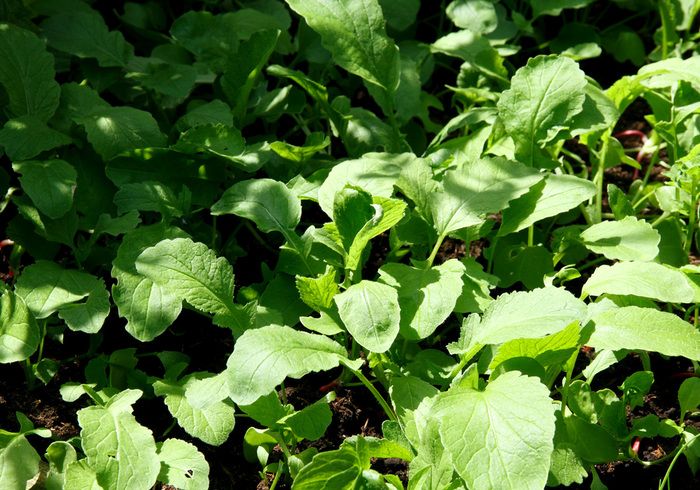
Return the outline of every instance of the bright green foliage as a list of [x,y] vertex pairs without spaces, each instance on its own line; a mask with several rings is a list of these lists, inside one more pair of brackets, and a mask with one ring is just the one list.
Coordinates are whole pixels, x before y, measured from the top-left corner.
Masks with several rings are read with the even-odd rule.
[[585,344],[592,347],[617,350],[624,349],[636,349],[653,351],[672,356],[682,356],[695,360],[700,360],[700,333],[691,325],[672,314],[647,308],[642,308],[634,306],[621,307],[623,308],[609,310],[593,316],[594,328]]
[[[440,421],[440,437],[447,451],[451,454],[454,468],[471,488],[542,488],[547,479],[554,432],[554,407],[545,386],[535,379],[523,376],[516,372],[504,374],[493,381],[482,391],[458,387],[439,395],[431,411]],[[512,430],[513,424],[517,424],[518,432]]]
[[581,233],[580,237],[584,245],[593,252],[599,253],[612,260],[635,260],[648,261],[654,259],[658,253],[658,245],[660,238],[657,231],[652,228],[650,224],[631,216],[618,221],[607,221],[592,226]]
[[234,289],[234,276],[232,267],[225,258],[216,256],[207,246],[187,238],[175,238],[161,241],[153,247],[147,249],[138,256],[135,264],[138,271],[156,284],[183,299],[196,308],[204,312],[214,314],[214,321],[227,326],[233,322],[232,328],[237,328],[241,334],[244,327],[240,325],[235,316],[236,308],[233,303]]
[[506,130],[516,143],[516,156],[528,166],[543,167],[551,166],[540,150],[543,144],[556,141],[558,133],[570,129],[569,121],[582,110],[585,98],[584,89],[586,82],[584,74],[572,60],[565,57],[539,56],[529,60],[526,66],[518,70],[511,80],[511,88],[503,92],[498,104],[499,117],[503,120]]
[[105,405],[88,407],[78,411],[78,418],[81,428],[82,447],[87,459],[87,465],[96,475],[97,483],[105,489],[124,490],[147,488],[154,484],[161,468],[156,451],[156,445],[151,431],[139,424],[132,414],[132,406],[143,394],[138,390],[125,390],[106,401]]
[[664,302],[687,303],[693,301],[694,293],[692,289],[685,280],[684,274],[656,263],[648,262],[625,261],[617,263],[611,266],[603,265],[597,268],[582,288],[585,293],[596,296],[606,293],[612,294],[633,295],[645,297]]
[[385,285],[369,281],[361,281],[334,297],[340,316],[349,332],[357,341],[361,345],[370,351],[379,353],[384,352],[391,346],[399,332],[400,313],[397,293],[395,289]]
[[186,396],[186,390],[193,385],[195,380],[208,378],[208,373],[195,373],[183,377],[179,380],[166,379],[153,383],[154,393],[158,396],[164,396],[166,405],[173,416],[187,433],[211,445],[219,446],[227,440],[235,425],[234,408],[230,401],[220,401],[202,409],[194,408]]
[[34,434],[44,438],[51,437],[51,432],[46,429],[35,429],[31,421],[21,413],[17,412],[16,417],[20,424],[20,431],[16,433],[0,430],[0,479],[7,490],[23,490],[27,488],[27,481],[33,478],[39,470],[39,464],[40,458],[36,451],[27,440],[26,436]]
[[6,363],[24,360],[35,352],[39,344],[41,334],[34,318],[21,297],[11,291],[5,291],[0,298],[0,363]]
[[183,490],[204,490],[209,488],[209,466],[203,456],[194,445],[177,439],[168,439],[157,444],[158,457],[161,465],[157,480],[165,484],[171,485]]
[[231,397],[237,404],[244,405],[250,404],[260,397],[269,393],[288,376],[298,378],[310,372],[330,369],[338,365],[341,359],[346,359],[347,355],[343,347],[327,337],[296,331],[288,327],[276,325],[271,325],[258,329],[250,330],[238,339],[233,353],[227,362],[227,382]]
[[398,293],[398,303],[401,309],[401,332],[403,337],[412,340],[420,340],[432,334],[445,320],[454,309],[458,298],[462,290],[462,277],[466,268],[458,261],[450,260],[445,263],[429,269],[420,269],[396,263],[383,265],[379,272],[381,281],[395,288]]
[[65,269],[56,263],[45,261],[39,261],[25,269],[17,284],[16,293],[23,298],[30,312],[38,319],[45,319],[57,311],[59,317],[63,319],[71,330],[95,333],[100,330],[109,312],[110,307],[109,294],[105,288],[103,280],[81,271],[72,269]]
[[565,290],[556,288],[545,288],[527,292],[517,292],[502,295],[487,308],[475,333],[478,342],[484,344],[488,343],[495,344],[522,338],[539,338],[559,332],[575,321],[582,321],[586,313],[586,307],[584,303]]

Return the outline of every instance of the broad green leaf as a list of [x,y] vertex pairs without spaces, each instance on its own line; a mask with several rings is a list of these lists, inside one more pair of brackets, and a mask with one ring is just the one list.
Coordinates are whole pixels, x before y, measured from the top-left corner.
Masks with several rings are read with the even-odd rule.
[[65,483],[65,477],[69,466],[77,460],[77,453],[74,447],[66,441],[55,441],[50,444],[45,453],[45,457],[49,464],[49,473],[46,482],[46,490],[63,490]]
[[500,346],[496,355],[488,368],[493,369],[499,364],[509,359],[521,357],[532,358],[545,367],[559,363],[565,363],[579,348],[579,326],[577,322],[572,322],[568,327],[554,334],[538,339],[518,339],[507,342]]
[[397,263],[384,264],[379,270],[380,281],[393,287],[398,291],[398,302],[401,312],[401,333],[404,338],[411,340],[418,340],[423,339],[432,334],[447,318],[451,314],[462,291],[463,284],[462,277],[466,270],[462,263],[453,258],[440,265],[427,269],[420,269]]
[[23,189],[29,196],[40,211],[53,219],[59,218],[69,210],[73,203],[73,193],[76,185],[77,173],[73,166],[63,160],[55,159],[44,161],[31,160],[13,163],[13,170],[22,175],[19,179]]
[[226,376],[231,398],[239,405],[249,405],[261,396],[267,395],[288,376],[295,378],[300,378],[309,372],[327,370],[337,366],[341,359],[347,359],[346,349],[327,337],[298,331],[286,326],[271,325],[261,328],[247,331],[237,340],[234,350],[227,363]]
[[209,486],[209,466],[204,457],[194,445],[178,439],[168,439],[162,442],[157,443],[158,458],[161,465],[157,480],[162,483],[176,487],[182,490],[206,490]]
[[387,23],[390,27],[399,31],[403,31],[415,22],[421,4],[420,0],[378,0],[382,9],[383,15]]
[[97,481],[97,473],[89,466],[87,458],[74,462],[68,466],[65,477],[66,481],[63,490],[105,490]]
[[329,146],[331,142],[329,137],[323,133],[315,132],[307,136],[303,146],[296,146],[285,142],[279,141],[273,142],[270,146],[272,150],[284,159],[300,164],[312,158],[316,153]]
[[467,29],[480,34],[487,34],[496,29],[498,22],[498,17],[493,3],[486,0],[454,0],[446,7],[446,13],[456,26],[463,29]]
[[500,157],[488,157],[464,164],[460,170],[447,172],[443,178],[443,192],[434,194],[430,202],[434,228],[443,237],[449,233],[482,222],[481,215],[498,212],[508,207],[510,201],[526,193],[531,186],[544,178],[542,174],[517,162],[510,161]]
[[71,138],[49,127],[43,122],[31,115],[23,115],[6,122],[0,133],[0,144],[4,147],[6,155],[13,161],[27,160],[37,156],[42,152],[71,143]]
[[555,428],[554,408],[547,387],[534,378],[523,376],[516,372],[507,372],[488,384],[484,391],[458,387],[439,395],[432,409],[432,413],[441,420],[439,432],[446,450],[451,454],[454,468],[472,489],[509,488],[543,488],[546,482],[550,464]]
[[215,125],[233,126],[233,118],[231,114],[231,108],[224,102],[218,99],[216,99],[204,104],[196,107],[186,113],[175,123],[174,128],[179,131],[184,131],[190,128],[194,128],[205,125]]
[[469,63],[476,69],[491,77],[504,83],[507,83],[507,71],[503,65],[503,60],[496,50],[492,47],[488,39],[469,29],[464,29],[459,31],[450,33],[440,38],[431,45],[430,44],[431,51],[445,54],[449,56],[457,57]]
[[68,133],[74,123],[74,119],[86,116],[96,109],[101,108],[109,108],[110,106],[105,100],[100,97],[98,93],[87,85],[81,85],[74,83],[66,83],[61,85],[61,96],[60,105],[52,122],[56,128]]
[[359,76],[369,82],[385,89],[390,99],[399,84],[399,56],[398,49],[392,40],[385,34],[385,22],[380,5],[376,0],[287,0],[288,5],[305,19],[309,26],[319,33],[324,46],[332,53],[334,61],[349,72]]
[[165,331],[180,314],[182,307],[182,297],[165,287],[156,284],[139,273],[136,268],[136,260],[143,251],[165,239],[183,238],[187,235],[177,228],[171,228],[166,231],[157,225],[138,228],[124,236],[117,252],[117,256],[114,260],[111,275],[117,281],[112,288],[112,296],[120,316],[127,319],[126,330],[134,337],[144,342],[152,340]]
[[292,485],[292,490],[315,490],[319,489],[352,490],[359,487],[363,470],[362,464],[356,451],[346,445],[340,449],[317,454],[310,463],[300,470]]
[[37,349],[41,338],[41,334],[33,315],[29,311],[22,297],[7,289],[0,298],[0,364],[21,361],[30,357]]
[[430,417],[428,413],[434,398],[438,393],[438,389],[427,382],[412,376],[391,377],[389,392],[390,397],[399,422],[406,436],[414,447],[419,446],[424,436],[425,425]]
[[[610,128],[616,123],[620,116],[618,108],[612,100],[600,89],[589,81],[584,88],[585,98],[582,111],[572,117],[570,133],[571,138],[581,135]],[[582,138],[583,143],[586,138]]]
[[591,423],[576,415],[570,415],[565,418],[565,422],[567,441],[571,443],[575,446],[577,455],[589,463],[602,463],[614,461],[618,459],[619,455],[618,443],[612,435],[605,429],[599,425]]
[[274,49],[281,31],[275,29],[258,31],[241,45],[233,60],[228,65],[221,79],[221,87],[230,102],[234,115],[241,120],[245,114],[249,97],[258,76]]
[[660,237],[657,231],[652,228],[645,220],[639,220],[635,217],[629,216],[620,221],[607,221],[596,224],[583,231],[580,235],[583,244],[592,251],[603,255],[610,260],[632,260],[649,261],[657,257]]
[[[128,78],[135,80],[144,87],[159,93],[165,96],[179,99],[187,97],[194,88],[198,73],[196,68],[192,66],[176,63],[168,63],[154,60],[151,57],[151,60],[143,71],[132,72],[128,74]],[[161,102],[164,106],[166,102]]]
[[652,309],[633,306],[628,306],[616,309],[608,310],[593,316],[594,327],[591,332],[586,328],[586,335],[590,334],[590,338],[583,344],[599,349],[621,350],[621,349],[654,351],[669,356],[683,356],[692,360],[700,360],[700,332],[691,325],[673,314]]
[[678,392],[678,396],[681,412],[681,417],[680,415],[681,422],[685,419],[685,415],[689,412],[696,409],[700,404],[700,379],[694,377],[685,380],[681,385]]
[[[365,437],[364,439],[368,444],[371,458],[399,458],[409,462],[413,459],[413,455],[408,448],[392,440],[373,437]],[[353,446],[359,438],[356,434],[345,439],[342,444],[348,446]],[[409,444],[407,440],[405,444]],[[398,428],[399,432],[402,429]]]
[[292,431],[296,436],[313,441],[318,439],[323,436],[331,422],[333,415],[328,403],[336,397],[332,391],[329,395],[306,407],[301,410],[287,416],[282,419],[283,423],[292,429]]
[[511,87],[502,94],[497,104],[499,115],[505,126],[506,131],[516,143],[516,158],[526,165],[540,167],[542,158],[538,153],[542,144],[555,141],[559,132],[570,128],[570,120],[582,110],[585,97],[584,89],[587,83],[583,72],[571,58],[553,56],[538,56],[529,60],[526,66],[519,69],[511,80]]
[[252,179],[236,183],[225,191],[220,200],[212,206],[211,211],[212,215],[234,214],[252,220],[262,232],[267,233],[277,231],[288,237],[290,233],[299,223],[301,216],[301,202],[296,195],[281,182],[270,179]]
[[316,311],[320,311],[331,307],[333,303],[333,297],[339,293],[339,286],[336,280],[336,271],[329,267],[325,274],[316,278],[296,276],[296,287],[299,292],[301,299],[308,305]]
[[47,429],[35,429],[31,421],[20,412],[16,412],[16,416],[20,424],[20,431],[16,433],[0,430],[0,477],[4,488],[11,490],[24,490],[28,487],[27,482],[33,478],[39,471],[40,456],[27,440],[26,436],[34,434],[44,437],[51,437],[51,432]]
[[226,373],[222,372],[214,376],[198,379],[194,379],[185,391],[187,404],[196,410],[203,410],[216,403],[228,398],[226,387]]
[[205,124],[189,130],[181,135],[173,149],[189,154],[195,154],[201,152],[221,158],[227,162],[247,172],[257,171],[263,163],[262,161],[252,162],[243,157],[246,149],[245,140],[237,129],[220,124],[215,125]]
[[228,62],[236,53],[238,46],[238,39],[235,18],[232,13],[214,15],[210,12],[191,10],[174,20],[169,32],[175,40],[195,55],[196,59],[205,63],[215,73],[221,73]]
[[593,296],[598,296],[605,294],[636,295],[664,302],[683,303],[692,302],[695,295],[693,290],[685,279],[685,275],[681,272],[653,262],[639,262],[625,261],[616,263],[611,266],[603,265],[599,266],[583,286],[582,291]]
[[552,287],[525,292],[517,292],[504,294],[498,297],[487,309],[476,331],[477,342],[483,344],[498,344],[517,339],[531,339],[544,337],[562,331],[574,321],[582,321],[587,312],[585,304],[566,290]]
[[96,58],[101,67],[124,67],[134,58],[134,47],[126,41],[119,31],[110,31],[101,15],[94,11],[65,10],[50,17],[41,23],[41,27],[49,42],[49,46],[81,58]]
[[[183,299],[196,308],[204,312],[214,314],[214,323],[219,324],[234,316],[237,309],[234,305],[234,273],[230,263],[223,257],[216,257],[215,252],[202,243],[193,241],[188,238],[165,239],[153,247],[147,249],[139,255],[135,262],[137,271],[158,285]],[[241,330],[246,328],[242,325]]]
[[151,431],[138,423],[132,413],[132,404],[142,396],[141,390],[125,390],[114,396],[103,406],[91,406],[77,411],[78,421],[81,427],[81,444],[89,466],[97,474],[97,482],[105,488],[119,490],[134,490],[149,488],[155,484],[160,468],[160,464],[156,451],[156,445]]
[[512,202],[508,208],[502,212],[502,224],[498,231],[499,236],[517,232],[545,218],[556,216],[569,210],[596,194],[596,185],[589,181],[575,176],[550,174],[545,179],[531,188],[528,192]]
[[0,83],[4,87],[9,102],[5,107],[6,115],[11,118],[18,117],[26,114],[31,115],[41,122],[46,122],[52,117],[58,106],[60,94],[59,84],[55,81],[54,57],[46,51],[45,42],[32,33],[13,24],[7,23],[0,23]]
[[179,200],[171,188],[159,182],[147,181],[145,182],[131,183],[122,185],[116,193],[113,200],[116,205],[120,214],[136,210],[139,211],[154,211],[174,217],[179,217],[186,213],[189,209],[191,202],[182,202],[187,196],[187,192],[181,193]]
[[394,288],[375,282],[364,280],[351,286],[345,291],[335,296],[333,300],[337,303],[340,316],[349,332],[357,341],[360,345],[373,352],[382,353],[390,348],[399,332],[400,313],[397,293]]
[[108,160],[120,153],[130,150],[163,146],[166,141],[159,128],[157,123],[150,113],[126,106],[112,107],[97,108],[87,115],[76,119],[77,124],[84,125],[88,140],[104,160]]
[[[63,319],[71,330],[89,333],[95,333],[99,331],[109,313],[110,307],[109,294],[102,279],[82,271],[71,269],[65,269],[58,264],[46,261],[37,261],[36,263],[25,268],[18,280],[16,290],[17,294],[23,298],[30,312],[38,319],[46,318],[55,312]],[[86,302],[78,302],[86,298]]]
[[170,412],[184,430],[192,436],[197,438],[210,445],[219,446],[227,440],[235,425],[235,409],[230,400],[219,401],[202,409],[195,409],[186,397],[186,390],[192,386],[196,380],[205,379],[211,376],[207,373],[196,373],[185,376],[179,380],[162,379],[152,384],[156,396],[163,396]]
[[359,159],[344,161],[334,167],[319,190],[318,195],[319,205],[326,215],[332,218],[335,195],[348,185],[358,187],[375,197],[391,197],[393,193],[393,188],[403,167],[416,157],[410,154],[368,153]]
[[529,2],[532,6],[533,12],[533,19],[534,19],[542,15],[549,15],[556,16],[561,14],[562,10],[571,8],[574,9],[580,8],[592,3],[593,0],[532,0]]

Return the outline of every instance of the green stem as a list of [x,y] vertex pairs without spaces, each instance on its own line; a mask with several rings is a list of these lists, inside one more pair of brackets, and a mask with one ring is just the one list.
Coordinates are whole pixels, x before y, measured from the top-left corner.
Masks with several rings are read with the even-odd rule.
[[566,406],[569,388],[571,383],[572,375],[575,363],[571,363],[571,367],[566,372],[565,384],[562,390],[562,399],[561,403],[562,403],[561,409],[564,416],[566,415],[567,406]]
[[432,267],[434,260],[436,256],[439,251],[440,247],[446,236],[446,234],[443,234],[438,237],[438,239],[433,248],[430,255],[427,260],[428,264],[428,268]]
[[528,228],[528,247],[533,247],[534,245],[534,225],[530,225]]
[[[269,489],[269,490],[273,490],[275,489],[280,478],[280,476],[282,472],[278,466],[278,470],[276,473],[272,483]],[[278,463],[281,464],[281,463],[282,462]]]
[[368,388],[380,405],[390,420],[397,421],[397,418],[393,411],[386,401],[378,391],[360,371],[351,370],[360,381]]
[[254,228],[250,222],[250,221],[245,220],[245,226],[257,241],[267,250],[275,254],[279,252],[265,242],[265,241],[255,228]]
[[694,174],[692,178],[692,200],[691,198],[692,203],[689,212],[689,217],[686,235],[686,240],[684,246],[684,252],[688,254],[691,248],[697,220],[698,204],[698,176]]
[[595,206],[595,214],[593,219],[594,223],[600,223],[602,220],[602,204],[603,190],[604,174],[609,141],[609,136],[603,138],[602,148],[599,154],[598,164],[596,170],[593,181],[596,185],[597,190]]

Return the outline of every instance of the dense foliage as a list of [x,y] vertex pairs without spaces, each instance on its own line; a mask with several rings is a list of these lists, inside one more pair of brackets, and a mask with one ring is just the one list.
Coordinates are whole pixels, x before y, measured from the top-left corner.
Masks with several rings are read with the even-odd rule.
[[[46,489],[149,489],[158,482],[182,489],[208,488],[210,466],[196,444],[223,445],[238,423],[250,425],[240,443],[247,458],[274,478],[270,487],[426,489],[542,488],[583,482],[589,474],[601,489],[595,465],[619,460],[673,466],[682,455],[694,473],[700,468],[699,432],[690,422],[700,402],[700,380],[692,375],[679,386],[677,418],[628,418],[629,410],[643,405],[656,379],[649,352],[700,362],[697,304],[700,300],[698,205],[700,198],[700,61],[696,18],[700,3],[686,0],[456,0],[428,7],[417,0],[281,0],[124,3],[113,11],[76,0],[3,3],[0,43],[2,188],[6,268],[0,305],[0,373],[12,373],[21,364],[29,389],[45,384],[76,405],[80,436],[64,441],[17,412],[19,427],[0,429],[0,477],[3,489],[21,490],[40,472]],[[333,390],[298,408],[287,402],[284,383],[302,383],[311,372],[338,372],[334,385],[369,391],[385,415],[381,438],[355,435],[327,452],[305,443],[322,437],[332,420]],[[189,309],[208,330],[226,329],[233,347],[223,372],[194,371],[187,353],[160,349],[159,341],[185,314]],[[69,360],[43,355],[52,345],[89,337],[82,375],[57,387],[55,375]],[[154,432],[134,415],[135,405],[160,398],[189,440]],[[647,103],[649,132],[616,133],[620,116],[638,99]],[[597,386],[596,377],[629,355],[641,360],[638,370],[610,388]],[[655,463],[639,460],[639,438],[665,438],[676,448]],[[408,481],[375,471],[372,458],[397,458],[408,463]],[[137,347],[115,349],[103,340],[106,327],[128,331]],[[624,165],[636,169],[627,185],[608,183],[606,171]],[[630,134],[644,137],[635,160],[618,139]],[[37,440],[54,437],[41,455]]]

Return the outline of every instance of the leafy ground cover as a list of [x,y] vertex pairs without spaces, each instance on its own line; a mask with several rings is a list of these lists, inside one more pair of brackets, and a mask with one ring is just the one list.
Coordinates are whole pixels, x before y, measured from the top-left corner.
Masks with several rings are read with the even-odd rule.
[[700,67],[697,2],[681,0],[567,1],[455,0],[429,4],[415,0],[259,0],[248,2],[126,2],[112,10],[76,0],[3,3],[0,27],[0,86],[4,237],[0,313],[0,478],[7,489],[292,488],[458,489],[572,487],[694,488],[700,463],[700,381],[695,375],[700,359],[700,234]]

